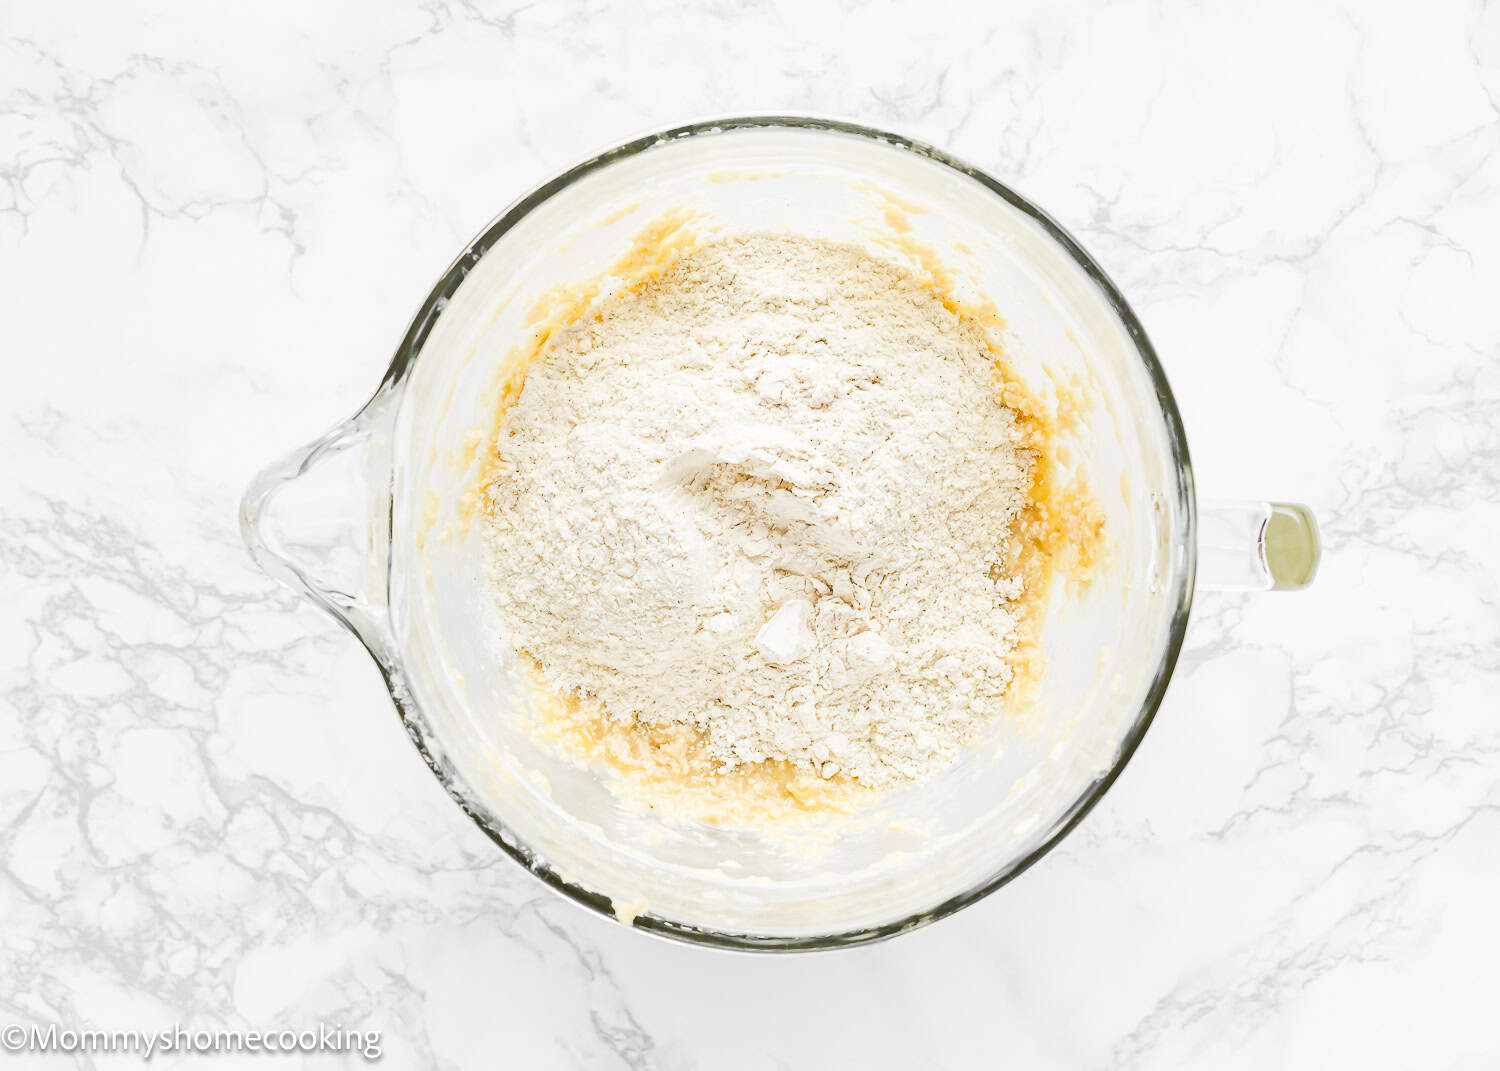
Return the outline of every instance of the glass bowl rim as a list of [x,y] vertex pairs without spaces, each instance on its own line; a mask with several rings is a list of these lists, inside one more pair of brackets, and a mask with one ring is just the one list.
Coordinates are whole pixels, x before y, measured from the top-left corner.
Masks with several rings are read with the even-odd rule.
[[[789,129],[857,137],[916,154],[967,177],[1029,217],[1070,256],[1098,288],[1129,335],[1154,390],[1164,422],[1174,464],[1178,528],[1173,541],[1187,550],[1178,568],[1170,569],[1176,588],[1166,647],[1141,707],[1109,769],[1086,788],[1031,852],[1011,862],[970,888],[931,907],[892,922],[823,934],[788,936],[719,931],[644,914],[633,919],[632,929],[690,944],[737,951],[786,952],[848,947],[884,940],[950,916],[1008,884],[1047,854],[1082,821],[1118,778],[1138,748],[1159,707],[1182,647],[1191,605],[1196,561],[1196,499],[1184,427],[1164,371],[1140,322],[1112,280],[1065,228],[1026,198],[983,171],[938,148],[904,136],[843,119],[790,113],[722,116],[669,127],[623,141],[572,166],[521,195],[489,222],[452,262],[420,305],[367,407],[399,394],[438,318],[469,273],[499,240],[531,211],[576,182],[608,166],[670,142],[749,129]],[[463,796],[467,789],[440,760],[429,742],[425,720],[406,686],[397,654],[344,619],[376,660],[397,711],[424,762],[478,827],[513,860],[561,895],[610,919],[616,918],[611,899],[564,878]],[[387,530],[385,547],[394,546]]]

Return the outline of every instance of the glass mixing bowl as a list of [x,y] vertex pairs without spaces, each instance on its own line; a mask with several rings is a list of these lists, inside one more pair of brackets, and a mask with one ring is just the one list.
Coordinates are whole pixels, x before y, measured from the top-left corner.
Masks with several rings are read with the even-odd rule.
[[[415,746],[456,802],[504,851],[554,889],[594,910],[628,919],[639,929],[707,945],[770,950],[825,948],[886,938],[955,912],[1020,874],[1074,828],[1115,779],[1141,740],[1163,695],[1181,645],[1195,581],[1262,590],[1305,585],[1317,562],[1316,528],[1301,507],[1250,502],[1197,511],[1183,427],[1160,365],[1136,317],[1104,273],[1061,227],[1005,185],[929,146],[846,122],[784,116],[725,119],[671,129],[616,146],[546,182],[511,205],[464,250],[424,300],[373,398],[353,417],[263,472],[246,493],[240,521],[256,562],[330,611],[356,634],[378,663]],[[570,760],[525,729],[529,692],[486,590],[474,522],[456,506],[474,478],[472,435],[491,410],[490,384],[542,294],[605,272],[649,221],[686,208],[724,232],[778,229],[870,245],[897,232],[929,248],[950,271],[958,294],[992,299],[1005,319],[1004,346],[1022,380],[1047,405],[1068,394],[1085,407],[1058,456],[1085,478],[1107,517],[1107,557],[1089,586],[1054,584],[1041,640],[1046,667],[1029,717],[1000,719],[952,768],[924,783],[887,794],[867,816],[840,829],[817,849],[748,829],[675,822],[621,804],[605,777]]]

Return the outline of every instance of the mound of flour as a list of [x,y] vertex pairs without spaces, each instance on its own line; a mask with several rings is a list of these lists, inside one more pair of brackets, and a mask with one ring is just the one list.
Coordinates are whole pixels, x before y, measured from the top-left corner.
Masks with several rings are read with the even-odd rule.
[[687,724],[699,731],[710,754],[729,768],[773,758],[878,786],[918,778],[942,766],[1003,705],[1022,583],[1007,571],[1005,550],[1031,468],[1012,413],[999,403],[991,358],[978,334],[904,272],[849,246],[787,236],[756,235],[708,244],[642,289],[603,300],[592,317],[558,333],[534,362],[499,437],[502,472],[487,489],[488,576],[513,643],[536,659],[553,688],[599,701],[615,720]]

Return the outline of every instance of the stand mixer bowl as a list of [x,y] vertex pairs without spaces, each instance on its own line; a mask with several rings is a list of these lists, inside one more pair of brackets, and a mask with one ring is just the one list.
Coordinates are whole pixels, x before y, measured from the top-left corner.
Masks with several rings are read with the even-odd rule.
[[[616,146],[546,182],[510,206],[463,251],[424,300],[374,397],[348,421],[264,471],[245,496],[241,525],[258,563],[335,614],[371,651],[415,746],[458,805],[512,858],[564,896],[649,932],[721,948],[792,950],[853,945],[902,933],[973,903],[1030,867],[1077,824],[1115,780],[1141,740],[1164,694],[1184,635],[1199,556],[1196,504],[1183,427],[1162,370],[1136,317],[1103,272],[1059,225],[993,178],[923,144],[853,124],[795,116],[722,119],[664,131]],[[1088,395],[1065,449],[1106,515],[1107,554],[1089,585],[1054,585],[1040,639],[1045,669],[1024,717],[1002,718],[951,768],[925,782],[885,793],[868,813],[797,842],[749,829],[675,822],[623,804],[600,773],[577,764],[527,731],[528,683],[487,592],[477,518],[460,506],[475,478],[474,431],[489,419],[495,377],[546,293],[603,273],[651,220],[685,208],[725,233],[779,230],[868,245],[878,240],[891,205],[901,206],[904,223],[972,295],[992,298],[1005,319],[1005,351],[1028,388],[1045,401],[1080,388]],[[1213,554],[1234,587],[1286,587],[1310,579],[1317,546],[1310,515],[1254,502],[1213,511]],[[1288,566],[1265,543],[1268,530],[1310,546]]]

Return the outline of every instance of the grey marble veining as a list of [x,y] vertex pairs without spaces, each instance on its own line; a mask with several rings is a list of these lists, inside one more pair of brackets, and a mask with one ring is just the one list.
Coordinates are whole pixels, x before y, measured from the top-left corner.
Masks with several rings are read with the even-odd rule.
[[[17,3],[0,12],[0,301],[9,381],[0,404],[0,1021],[296,1027],[322,1019],[383,1031],[392,1067],[715,1067],[1478,1068],[1500,1064],[1493,962],[1500,940],[1500,302],[1500,10],[1484,4],[912,4],[346,4]],[[1326,553],[1317,586],[1297,597],[1200,596],[1179,673],[1147,742],[1106,800],[1062,847],[1021,880],[952,920],[879,947],[773,960],[714,954],[649,940],[561,902],[512,865],[450,804],[408,743],[370,663],[352,638],[254,570],[235,530],[235,502],[256,468],[354,409],[374,385],[415,304],[461,244],[517,192],[606,142],[702,113],[783,109],[837,113],[932,140],[1012,181],[1069,226],[1112,272],[1150,330],[1182,406],[1204,494],[1306,500],[1322,519]]]

